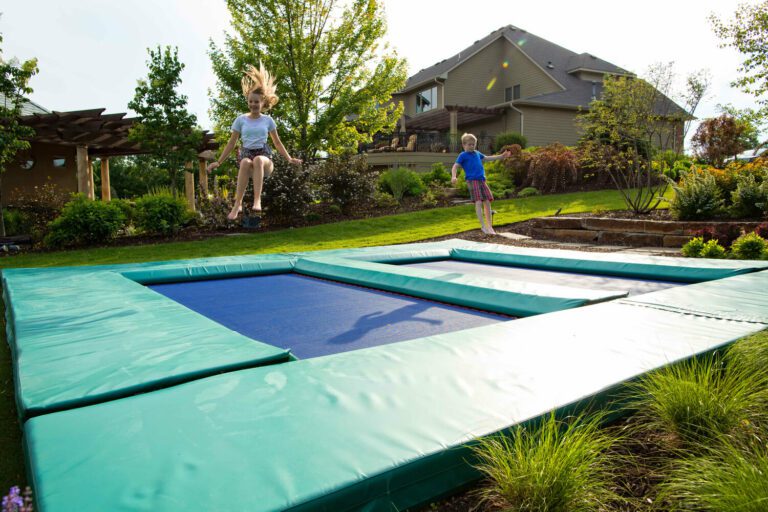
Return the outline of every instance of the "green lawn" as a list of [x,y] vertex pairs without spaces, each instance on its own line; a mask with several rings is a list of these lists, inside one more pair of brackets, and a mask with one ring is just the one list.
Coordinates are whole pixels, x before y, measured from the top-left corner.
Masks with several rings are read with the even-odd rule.
[[[384,217],[340,222],[309,227],[235,236],[225,236],[203,241],[167,243],[140,246],[110,247],[22,255],[0,259],[0,268],[88,265],[170,260],[204,257],[321,250],[407,243],[448,235],[479,228],[472,204],[446,208],[440,208]],[[596,191],[592,192],[541,196],[522,199],[495,201],[494,208],[498,211],[494,221],[497,226],[552,214],[560,207],[563,213],[623,209],[625,205],[618,191]]]
[[[406,243],[468,231],[479,227],[472,204],[377,218],[349,221],[303,228],[235,236],[228,236],[193,242],[166,243],[153,245],[99,248],[45,253],[24,254],[0,259],[0,268],[111,264],[221,256],[335,249]],[[552,214],[559,208],[565,213],[605,210],[625,209],[625,204],[617,191],[597,191],[593,192],[542,196],[520,199],[497,201],[493,207],[498,211],[494,221],[497,226]],[[5,326],[3,321],[0,348],[0,495],[4,495],[11,485],[23,484],[25,480],[20,430],[16,417],[9,349],[5,340]]]

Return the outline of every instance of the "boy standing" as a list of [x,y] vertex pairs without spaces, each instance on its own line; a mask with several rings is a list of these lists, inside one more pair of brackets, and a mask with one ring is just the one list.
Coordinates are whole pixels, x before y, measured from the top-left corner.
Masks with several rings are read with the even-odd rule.
[[491,235],[496,235],[492,225],[492,212],[490,203],[494,200],[493,195],[486,183],[483,162],[496,160],[509,157],[508,150],[500,155],[486,156],[475,149],[477,144],[477,139],[473,134],[465,133],[461,138],[462,146],[464,150],[458,157],[451,170],[451,181],[454,185],[457,180],[457,168],[461,167],[464,171],[467,184],[471,199],[475,204],[476,213],[483,233]]

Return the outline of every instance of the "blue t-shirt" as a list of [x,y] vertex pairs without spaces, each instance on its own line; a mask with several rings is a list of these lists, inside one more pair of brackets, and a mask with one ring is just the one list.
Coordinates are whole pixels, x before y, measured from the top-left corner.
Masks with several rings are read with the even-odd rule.
[[237,117],[233,123],[231,130],[240,134],[243,148],[248,149],[257,149],[266,147],[268,133],[276,129],[276,123],[269,115],[261,114],[259,118],[254,119],[250,118],[248,114],[244,114]]
[[482,161],[486,156],[478,151],[466,152],[468,151],[462,151],[455,162],[465,170],[465,180],[478,180],[485,181],[484,167],[483,166]]

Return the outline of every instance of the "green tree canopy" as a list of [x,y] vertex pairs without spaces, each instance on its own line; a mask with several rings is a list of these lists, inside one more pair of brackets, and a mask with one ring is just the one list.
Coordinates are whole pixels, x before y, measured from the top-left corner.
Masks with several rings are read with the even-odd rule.
[[[32,90],[29,86],[30,79],[38,71],[36,59],[30,59],[20,64],[14,60],[7,62],[2,59],[2,50],[0,46],[0,93],[2,97],[0,103],[0,200],[2,196],[2,175],[9,163],[13,161],[19,151],[27,150],[30,146],[28,139],[34,135],[34,131],[29,127],[22,125],[20,119],[22,105],[25,100],[24,95],[30,94]],[[5,236],[5,227],[2,209],[0,209],[0,236]],[[0,45],[4,39],[0,34]]]
[[231,124],[237,115],[248,109],[241,89],[241,79],[246,65],[262,62],[277,78],[279,102],[273,110],[279,122],[281,138],[305,158],[320,150],[333,152],[371,140],[374,133],[393,129],[402,111],[401,105],[390,104],[391,94],[403,87],[406,77],[405,61],[379,45],[386,29],[381,2],[377,0],[350,0],[341,7],[336,0],[226,0],[232,19],[233,34],[227,34],[223,49],[217,48],[211,41],[209,53],[217,79],[217,92],[211,94],[212,105],[211,112],[219,136],[228,136]]
[[654,65],[648,70],[647,80],[630,77],[605,77],[601,97],[592,101],[588,110],[579,116],[578,120],[584,132],[580,145],[586,164],[609,174],[615,184],[624,197],[628,207],[638,213],[646,213],[657,208],[667,184],[657,176],[663,166],[658,149],[670,149],[682,154],[685,135],[695,110],[708,87],[709,79],[706,72],[694,73],[687,78],[685,91],[679,95],[684,106],[680,106],[671,99],[675,95],[673,90],[674,76],[672,63]]
[[732,84],[748,94],[753,95],[762,107],[762,116],[768,115],[768,48],[768,0],[755,4],[740,4],[737,8],[734,19],[724,22],[713,15],[709,18],[713,25],[715,33],[724,41],[720,47],[732,47],[745,56],[739,70],[743,75],[736,80]]
[[162,49],[158,46],[156,50],[148,49],[150,57],[147,63],[149,70],[147,78],[138,80],[134,98],[128,105],[141,118],[131,129],[129,137],[140,144],[142,148],[154,156],[159,167],[168,171],[172,190],[176,193],[177,172],[188,162],[195,161],[202,138],[201,131],[196,128],[196,117],[187,111],[187,97],[180,94],[176,89],[181,82],[181,72],[185,66],[178,59],[178,49],[169,47]]

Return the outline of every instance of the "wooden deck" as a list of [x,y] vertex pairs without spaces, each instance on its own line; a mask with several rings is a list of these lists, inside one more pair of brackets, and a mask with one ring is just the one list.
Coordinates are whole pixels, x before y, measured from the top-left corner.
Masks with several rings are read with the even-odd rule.
[[369,165],[376,167],[407,167],[419,171],[428,171],[434,163],[440,162],[450,168],[458,156],[458,153],[412,152],[387,152],[367,153],[368,161]]

